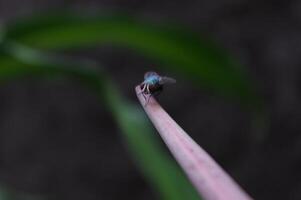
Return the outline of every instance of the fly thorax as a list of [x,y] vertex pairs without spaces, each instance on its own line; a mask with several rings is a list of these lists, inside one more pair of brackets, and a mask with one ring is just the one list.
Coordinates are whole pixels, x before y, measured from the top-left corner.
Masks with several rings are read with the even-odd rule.
[[159,83],[159,78],[155,76],[152,76],[147,79],[147,83],[151,84],[149,85],[154,85],[158,83]]

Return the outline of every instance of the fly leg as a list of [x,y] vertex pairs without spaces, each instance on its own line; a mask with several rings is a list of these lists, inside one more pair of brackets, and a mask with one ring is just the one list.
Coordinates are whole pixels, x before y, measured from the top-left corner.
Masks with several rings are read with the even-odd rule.
[[145,98],[146,102],[145,107],[147,105],[150,99],[150,98],[152,95],[149,88],[149,85],[147,85],[146,89],[148,94],[150,95],[148,96],[147,101]]
[[151,97],[156,97],[162,92],[162,88],[161,90],[158,90],[152,93],[151,92],[147,99],[145,106],[148,104]]
[[137,94],[139,95],[141,95],[139,94],[144,93],[146,88],[147,84],[146,85],[143,81],[140,85],[144,84],[142,89],[140,90],[142,91]]
[[141,93],[146,101],[146,98],[144,94],[145,92],[146,87],[147,89],[147,84],[146,84],[143,82],[139,85],[144,84],[143,89],[142,88],[141,92],[138,93],[139,96]]

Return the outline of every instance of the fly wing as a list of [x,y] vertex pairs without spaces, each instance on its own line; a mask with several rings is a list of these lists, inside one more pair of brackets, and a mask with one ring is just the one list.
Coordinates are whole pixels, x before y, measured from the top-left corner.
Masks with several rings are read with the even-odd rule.
[[157,76],[159,75],[155,72],[151,71],[147,72],[146,72],[144,76],[144,79],[146,79],[150,77],[151,76]]
[[161,76],[159,83],[160,84],[167,84],[165,83],[170,84],[176,83],[176,80],[170,77],[164,77],[166,76],[162,77]]

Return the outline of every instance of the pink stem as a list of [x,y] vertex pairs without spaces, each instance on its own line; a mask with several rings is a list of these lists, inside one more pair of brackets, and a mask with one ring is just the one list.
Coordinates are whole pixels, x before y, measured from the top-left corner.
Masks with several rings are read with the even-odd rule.
[[244,192],[240,186],[210,157],[210,155],[203,150],[166,112],[152,96],[147,104],[147,105],[139,86],[136,86],[136,92],[139,100],[148,116],[159,133],[173,155],[201,196],[206,200],[248,200],[253,199]]

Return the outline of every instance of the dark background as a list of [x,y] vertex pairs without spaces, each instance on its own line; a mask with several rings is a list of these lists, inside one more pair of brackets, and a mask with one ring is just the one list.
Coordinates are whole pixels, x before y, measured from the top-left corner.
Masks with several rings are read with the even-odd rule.
[[[129,1],[113,0],[57,1],[59,0],[37,1],[0,0],[0,20],[5,23],[34,14],[66,9],[78,12],[87,11],[91,13],[114,13],[125,12],[138,18],[143,18],[153,21],[173,21],[209,35],[221,46],[225,48],[245,66],[265,101],[266,117],[262,126],[255,128],[252,124],[252,113],[234,101],[220,97],[207,90],[194,86],[187,80],[180,80],[176,75],[156,67],[156,62],[145,58],[127,50],[116,49],[109,46],[70,53],[77,56],[96,59],[105,65],[113,78],[126,96],[137,102],[133,87],[142,80],[144,72],[151,69],[176,78],[179,82],[166,90],[159,100],[166,109],[185,130],[221,164],[255,199],[301,199],[301,135],[301,108],[299,104],[301,96],[301,58],[301,1],[253,1],[241,0],[181,1],[133,0]],[[11,187],[23,192],[46,194],[55,194],[54,199],[156,199],[157,195],[145,181],[129,155],[112,118],[99,103],[93,94],[75,82],[67,80],[44,80],[27,78],[0,86],[0,180]]]

